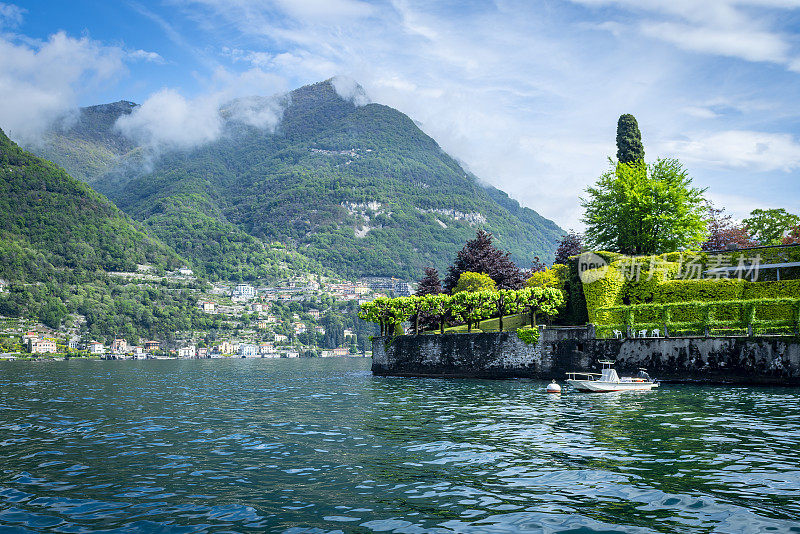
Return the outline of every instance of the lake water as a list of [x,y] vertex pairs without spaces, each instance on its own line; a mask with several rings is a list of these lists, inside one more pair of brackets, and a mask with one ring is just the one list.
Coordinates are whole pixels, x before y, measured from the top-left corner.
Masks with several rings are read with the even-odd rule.
[[470,532],[800,532],[800,389],[671,386],[647,393],[577,394],[546,395],[543,382],[372,378],[367,359],[326,359],[322,360],[219,360],[191,361],[0,363],[0,530],[15,532]]

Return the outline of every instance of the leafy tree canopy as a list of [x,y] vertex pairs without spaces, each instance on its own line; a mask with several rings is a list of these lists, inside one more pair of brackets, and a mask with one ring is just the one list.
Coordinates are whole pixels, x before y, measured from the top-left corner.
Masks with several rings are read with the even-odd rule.
[[585,210],[583,220],[587,227],[586,236],[588,244],[594,248],[629,254],[654,254],[698,246],[706,237],[706,227],[703,205],[705,189],[699,189],[692,186],[692,180],[679,161],[672,159],[659,159],[654,163],[612,164],[612,168],[600,177],[594,186],[587,188],[587,197],[580,200]]
[[789,213],[781,207],[780,209],[756,209],[751,212],[749,217],[743,220],[743,223],[748,230],[749,234],[762,245],[776,245],[781,244],[782,239],[792,228],[800,223],[800,218],[796,215]]
[[746,227],[741,224],[737,224],[733,222],[731,215],[725,213],[724,208],[715,208],[711,202],[707,202],[705,209],[707,213],[707,225],[708,237],[705,242],[701,245],[702,250],[723,250],[732,245],[740,247],[748,247],[758,245],[749,235]]
[[473,272],[465,272],[460,275],[459,280],[456,286],[453,290],[453,294],[461,292],[492,291],[496,290],[496,285],[493,279],[486,274]]

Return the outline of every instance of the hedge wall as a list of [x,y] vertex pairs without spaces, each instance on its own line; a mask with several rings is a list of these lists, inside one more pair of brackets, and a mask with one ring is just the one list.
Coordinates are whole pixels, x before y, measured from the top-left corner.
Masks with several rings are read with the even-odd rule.
[[[671,324],[675,327],[696,328],[700,326],[718,328],[751,326],[761,328],[796,327],[798,310],[796,302],[800,297],[800,280],[764,281],[751,282],[745,279],[709,278],[678,279],[693,268],[698,274],[719,265],[719,255],[703,252],[693,253],[670,253],[658,256],[630,258],[609,255],[610,263],[604,277],[581,286],[587,310],[587,319],[601,329],[637,324],[654,326]],[[800,247],[776,247],[725,253],[725,265],[738,265],[739,257],[752,258],[758,253],[762,264],[800,261]],[[577,278],[577,256],[570,268],[570,277]],[[767,270],[759,273],[761,279]]]

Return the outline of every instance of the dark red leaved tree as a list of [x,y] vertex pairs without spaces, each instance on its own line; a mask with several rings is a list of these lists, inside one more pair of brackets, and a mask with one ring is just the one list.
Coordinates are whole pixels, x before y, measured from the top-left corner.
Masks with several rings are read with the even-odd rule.
[[520,289],[524,283],[523,272],[510,260],[510,254],[497,249],[492,243],[492,234],[478,229],[475,239],[467,242],[464,247],[457,255],[455,262],[448,270],[444,283],[444,289],[449,293],[457,285],[460,275],[465,272],[476,272],[486,274],[494,280],[498,289]]

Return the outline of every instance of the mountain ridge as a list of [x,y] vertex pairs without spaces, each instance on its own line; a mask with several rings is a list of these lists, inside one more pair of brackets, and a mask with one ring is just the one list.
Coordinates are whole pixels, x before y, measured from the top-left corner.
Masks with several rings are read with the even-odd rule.
[[[226,118],[222,137],[192,149],[168,151],[154,158],[150,172],[131,173],[128,164],[144,150],[141,146],[131,148],[112,137],[122,135],[107,122],[137,108],[126,101],[88,108],[87,118],[105,117],[106,127],[93,127],[100,132],[112,132],[109,143],[94,132],[76,129],[54,133],[52,139],[61,139],[71,150],[44,150],[54,161],[64,160],[83,171],[80,176],[117,203],[119,207],[152,229],[153,233],[213,277],[227,277],[232,272],[243,272],[248,259],[232,260],[227,268],[215,266],[225,247],[210,250],[210,244],[229,235],[236,241],[282,242],[347,276],[381,275],[415,280],[428,265],[444,269],[464,243],[479,227],[494,233],[498,245],[510,251],[515,261],[525,268],[535,256],[550,259],[564,230],[492,186],[484,186],[402,112],[378,103],[359,105],[340,96],[330,79],[296,89],[284,97],[281,119],[272,131]],[[96,146],[96,153],[114,155],[102,158],[103,165],[89,167],[93,148],[82,161],[80,144]],[[91,130],[92,121],[78,120],[79,128]]]

